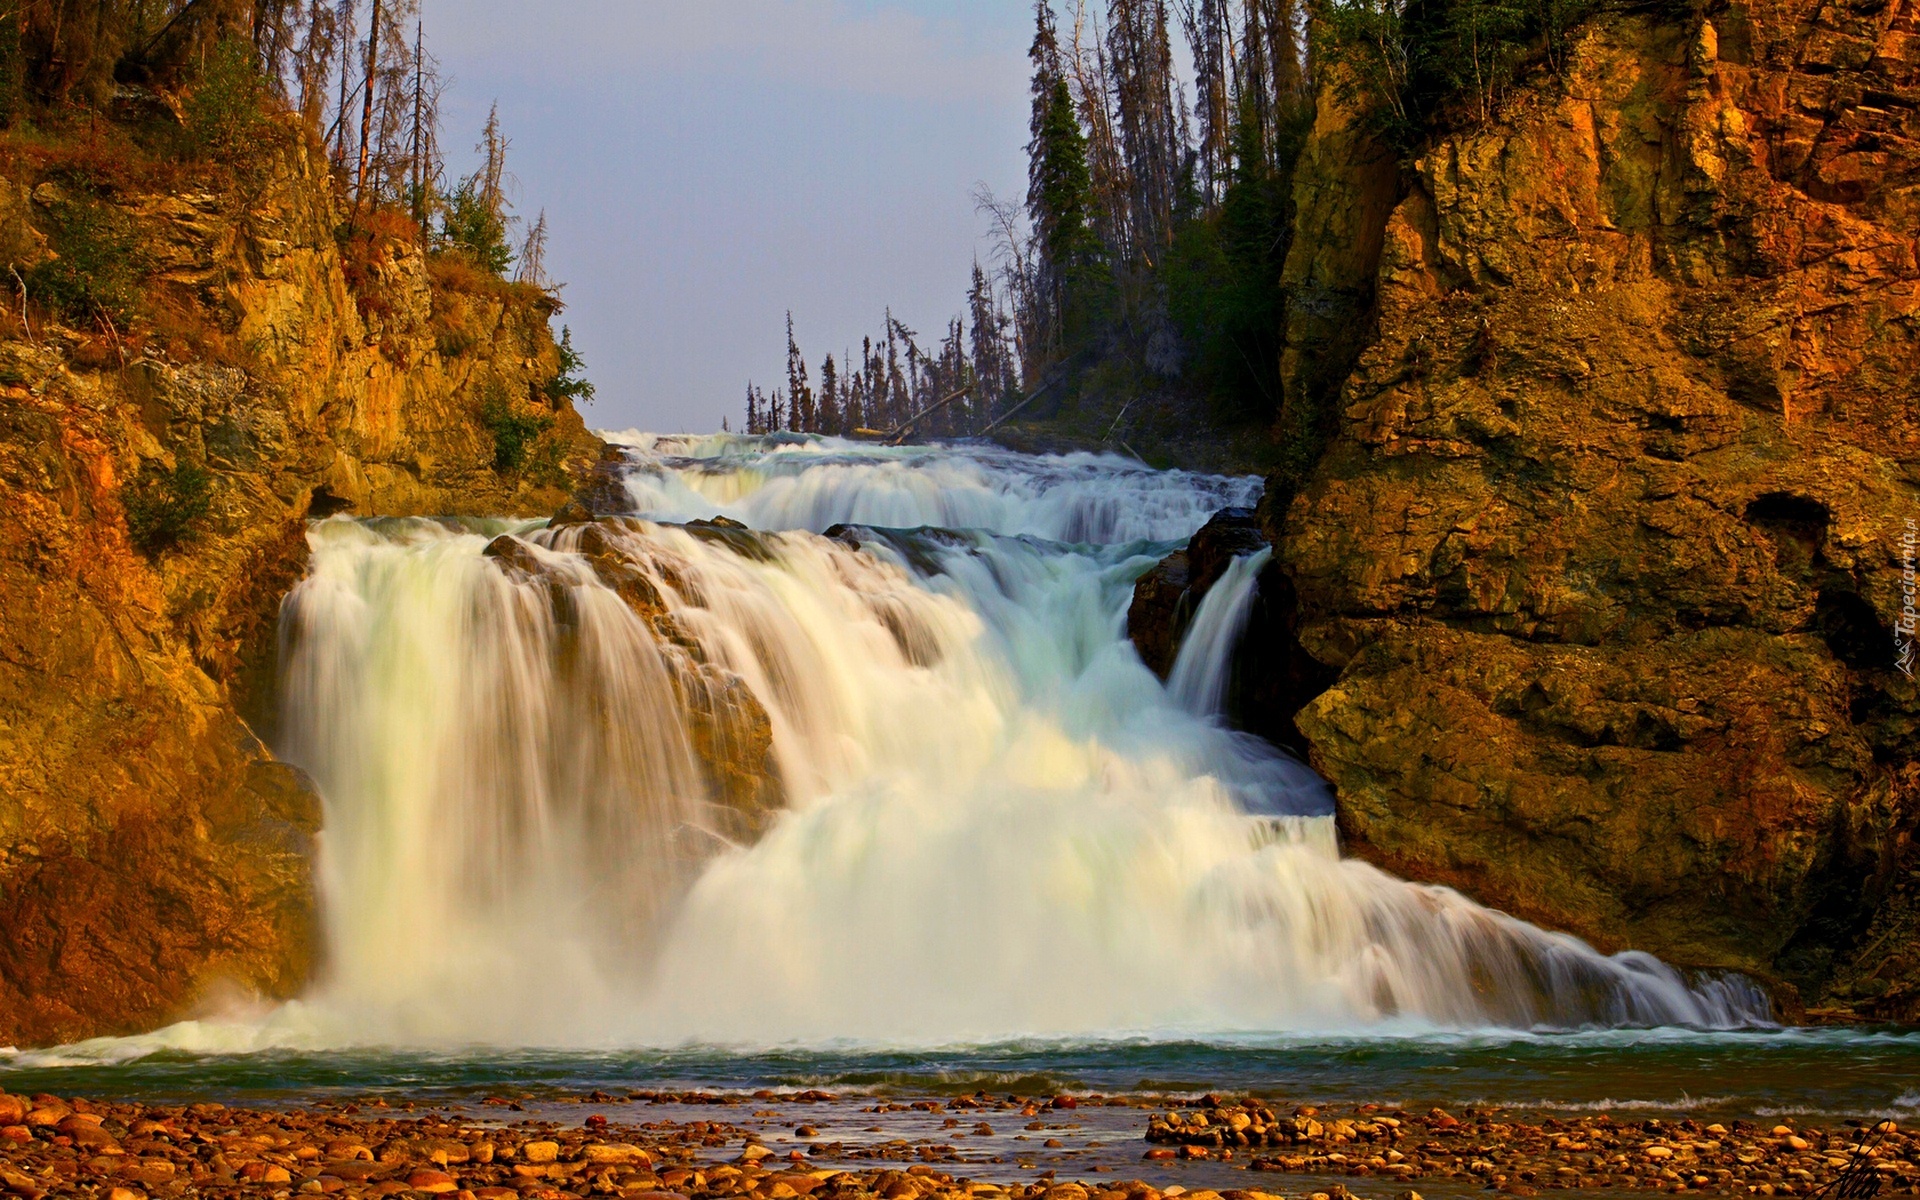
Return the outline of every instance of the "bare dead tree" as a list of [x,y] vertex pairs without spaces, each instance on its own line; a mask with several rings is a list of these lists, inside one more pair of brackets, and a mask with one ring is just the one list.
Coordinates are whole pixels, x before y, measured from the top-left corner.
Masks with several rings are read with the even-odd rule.
[[382,0],[373,0],[372,18],[369,27],[363,84],[358,166],[355,184],[356,200],[364,195],[371,140],[379,56],[382,8]]
[[416,34],[414,56],[414,74],[412,132],[409,158],[410,174],[410,206],[414,214],[416,224],[424,234],[426,219],[424,208],[422,123],[424,102],[424,23],[416,20]]
[[348,151],[347,140],[350,133],[348,122],[349,89],[352,76],[352,53],[357,41],[356,28],[357,0],[337,0],[335,11],[335,39],[339,62],[338,99],[331,131],[335,145],[333,157],[337,166],[344,170]]
[[550,284],[545,267],[545,256],[548,239],[548,223],[544,208],[529,228],[518,256],[516,279],[542,289],[548,288]]
[[1114,130],[1114,105],[1104,41],[1096,16],[1089,32],[1085,0],[1077,0],[1073,34],[1066,59],[1071,67],[1073,90],[1087,140],[1088,157],[1094,196],[1092,225],[1113,261],[1130,260],[1134,239],[1129,223],[1131,207],[1126,200],[1132,187]]

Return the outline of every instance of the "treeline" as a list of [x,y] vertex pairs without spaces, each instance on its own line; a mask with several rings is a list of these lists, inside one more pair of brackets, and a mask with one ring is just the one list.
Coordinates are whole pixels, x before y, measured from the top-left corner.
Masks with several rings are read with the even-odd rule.
[[[1280,336],[1287,300],[1281,280],[1293,230],[1293,170],[1314,117],[1314,97],[1323,79],[1379,132],[1389,151],[1408,153],[1436,120],[1485,120],[1523,66],[1541,58],[1560,66],[1570,30],[1601,0],[1074,0],[1069,11],[1035,0],[1028,183],[1023,205],[979,196],[996,232],[995,271],[976,274],[966,322],[956,322],[940,352],[916,363],[960,362],[948,347],[987,345],[994,376],[941,431],[966,433],[1044,393],[1053,407],[1081,393],[1102,393],[1109,440],[1152,410],[1176,426],[1184,413],[1231,425],[1268,427],[1280,442],[1313,443],[1316,416],[1281,413]],[[859,358],[861,421],[879,429],[963,382],[964,373],[895,374],[869,347]],[[805,379],[790,370],[786,391],[767,397],[750,388],[750,427],[839,432],[853,428],[844,394],[835,408],[795,390]]]
[[880,338],[864,337],[859,350],[824,357],[815,382],[795,338],[791,312],[787,317],[787,383],[770,394],[750,382],[747,389],[745,431],[754,434],[788,431],[843,435],[903,432],[909,427],[924,437],[972,436],[988,426],[1018,392],[1020,375],[1017,351],[1007,335],[1011,323],[984,270],[976,263],[969,298],[969,319],[953,318],[936,347],[923,349],[917,333],[886,312]]
[[[1028,187],[1024,206],[983,194],[976,198],[996,231],[993,271],[976,266],[965,319],[955,319],[937,352],[922,353],[889,316],[882,337],[859,352],[851,399],[843,383],[835,406],[823,404],[791,368],[786,389],[767,397],[750,387],[748,428],[836,432],[895,429],[922,408],[969,384],[968,400],[945,408],[914,431],[931,435],[976,433],[1044,388],[1057,399],[1096,363],[1120,359],[1155,381],[1178,381],[1189,391],[1230,396],[1252,413],[1268,409],[1275,390],[1278,269],[1289,219],[1287,170],[1308,121],[1300,13],[1293,0],[1108,0],[1103,13],[1077,7],[1065,32],[1047,0],[1035,5]],[[1175,71],[1175,39],[1183,37],[1196,73],[1191,92]],[[893,367],[894,342],[905,345],[905,371]]]

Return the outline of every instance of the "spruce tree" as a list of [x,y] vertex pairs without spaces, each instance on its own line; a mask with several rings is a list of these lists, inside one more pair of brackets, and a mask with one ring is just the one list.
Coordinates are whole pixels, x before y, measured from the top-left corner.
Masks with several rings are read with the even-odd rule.
[[803,432],[818,432],[818,424],[813,395],[808,382],[808,369],[795,338],[792,314],[790,309],[787,314],[787,354],[788,400],[791,417],[791,429]]
[[1007,394],[1015,385],[1012,375],[1011,358],[1006,345],[1006,332],[1009,320],[1000,309],[992,284],[976,259],[968,298],[969,318],[971,325],[971,367],[976,388],[970,406],[978,418],[990,419],[997,414]]
[[[843,418],[843,432],[850,434],[868,424],[865,416],[867,388],[865,370],[855,370],[846,384]],[[843,353],[843,361],[852,362],[851,351]]]
[[822,364],[820,374],[820,389],[818,399],[818,426],[820,432],[831,434],[843,434],[838,374],[834,358],[830,353]]
[[1036,0],[1036,35],[1029,54],[1034,66],[1030,128],[1028,209],[1039,250],[1040,291],[1048,310],[1048,336],[1057,351],[1085,336],[1087,302],[1101,250],[1091,225],[1092,182],[1086,144],[1060,54],[1057,31],[1049,0]]

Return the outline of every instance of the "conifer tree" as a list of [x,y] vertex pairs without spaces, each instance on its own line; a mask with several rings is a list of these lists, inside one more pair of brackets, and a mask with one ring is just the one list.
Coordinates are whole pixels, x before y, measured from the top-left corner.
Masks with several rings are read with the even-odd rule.
[[821,365],[817,431],[830,434],[841,434],[847,431],[842,426],[842,402],[839,394],[840,384],[834,358],[830,353]]
[[888,307],[885,316],[886,335],[885,382],[885,402],[882,425],[891,429],[903,423],[906,416],[906,407],[911,401],[911,389],[901,372],[897,332],[899,327]]
[[1008,395],[1017,385],[1006,341],[1009,319],[1000,308],[987,275],[976,259],[968,299],[968,309],[971,326],[971,368],[976,388],[970,405],[982,422],[996,415]]
[[1082,332],[1078,291],[1086,286],[1100,253],[1091,225],[1092,179],[1088,164],[1086,143],[1061,56],[1056,25],[1049,0],[1036,0],[1036,34],[1029,53],[1033,66],[1028,210],[1037,244],[1038,291],[1045,307],[1044,335],[1055,353]]
[[[844,407],[841,430],[848,435],[867,425],[866,410],[867,389],[865,371],[857,368],[848,378],[844,391]],[[843,361],[851,363],[853,359],[850,350],[843,353]]]
[[817,430],[817,417],[813,394],[808,381],[808,369],[795,338],[792,313],[787,312],[787,394],[791,417],[790,427],[795,431],[812,432]]

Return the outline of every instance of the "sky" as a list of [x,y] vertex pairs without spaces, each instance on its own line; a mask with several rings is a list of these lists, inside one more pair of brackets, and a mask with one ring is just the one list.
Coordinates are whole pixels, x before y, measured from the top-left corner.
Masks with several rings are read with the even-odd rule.
[[973,261],[991,254],[988,225],[972,198],[981,183],[1005,198],[1024,198],[1030,0],[422,0],[427,44],[451,82],[440,109],[449,173],[467,172],[489,105],[497,100],[509,151],[516,214],[531,222],[544,208],[549,226],[547,273],[563,283],[564,315],[599,393],[584,413],[591,427],[700,432],[717,429],[724,414],[739,427],[747,384],[784,385],[787,310],[811,367],[881,329],[885,307],[931,342],[962,309]]

